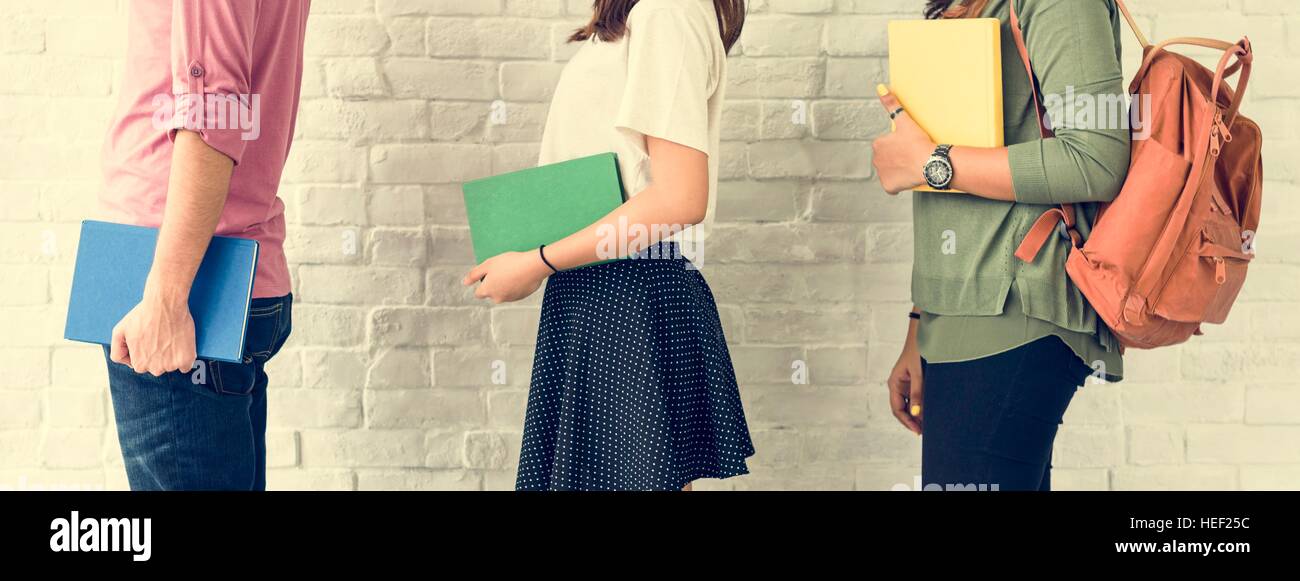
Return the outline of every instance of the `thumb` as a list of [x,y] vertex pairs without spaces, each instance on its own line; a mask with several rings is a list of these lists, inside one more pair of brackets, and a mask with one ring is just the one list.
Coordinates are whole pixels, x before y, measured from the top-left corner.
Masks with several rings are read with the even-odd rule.
[[891,92],[887,86],[880,83],[877,87],[877,92],[882,106],[888,114],[894,115],[898,111],[903,108],[897,97]]
[[462,281],[463,286],[470,286],[483,280],[487,274],[485,266],[486,262],[485,263],[477,265],[466,275]]

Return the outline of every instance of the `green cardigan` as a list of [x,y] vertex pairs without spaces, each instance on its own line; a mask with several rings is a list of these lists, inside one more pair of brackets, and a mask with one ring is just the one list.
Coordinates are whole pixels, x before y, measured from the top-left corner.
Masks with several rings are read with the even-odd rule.
[[1111,122],[1099,124],[1078,114],[1068,119],[1062,102],[1067,95],[1121,96],[1125,94],[1120,57],[1121,16],[1113,0],[1018,0],[1018,11],[1042,95],[1063,97],[1045,100],[1056,137],[1040,139],[1031,86],[1011,33],[1009,0],[991,0],[983,16],[1002,19],[1002,52],[1005,134],[1017,202],[996,201],[965,194],[914,192],[914,260],[912,291],[914,303],[923,313],[918,339],[922,355],[931,363],[965,360],[996,354],[1048,335],[1061,336],[1089,366],[1100,360],[1113,380],[1123,375],[1116,341],[1063,269],[1071,245],[1065,237],[1051,237],[1034,263],[1024,263],[1012,255],[1032,224],[1042,213],[1063,202],[1076,204],[1080,232],[1086,239],[1100,203],[1115,199],[1127,175],[1130,151],[1130,131]]

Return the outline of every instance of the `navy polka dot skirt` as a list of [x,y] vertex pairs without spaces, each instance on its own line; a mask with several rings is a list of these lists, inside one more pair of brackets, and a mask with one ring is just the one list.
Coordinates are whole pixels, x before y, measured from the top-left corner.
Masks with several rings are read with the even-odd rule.
[[[725,478],[748,473],[745,459],[754,454],[729,353],[713,296],[702,275],[683,258],[637,258],[564,272],[550,277],[544,295],[516,487],[520,490],[677,490],[700,478]],[[666,244],[656,248],[672,252],[675,246]]]

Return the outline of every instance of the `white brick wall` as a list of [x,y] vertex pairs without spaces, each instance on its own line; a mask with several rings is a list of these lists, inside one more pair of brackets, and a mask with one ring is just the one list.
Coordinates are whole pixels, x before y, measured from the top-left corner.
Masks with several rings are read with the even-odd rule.
[[[589,0],[314,0],[299,135],[282,187],[291,226],[289,248],[298,296],[294,337],[271,371],[270,485],[274,488],[414,488],[499,489],[512,487],[540,294],[524,304],[491,308],[473,301],[456,283],[471,261],[457,182],[533,164],[550,92],[571,49],[562,39],[588,15]],[[720,302],[757,448],[752,475],[700,488],[884,489],[912,482],[919,465],[919,440],[894,424],[882,382],[897,355],[907,319],[910,201],[888,198],[871,180],[868,142],[885,127],[871,95],[884,76],[884,22],[917,13],[924,0],[755,0],[742,49],[733,58],[718,224],[705,269]],[[1268,174],[1259,259],[1231,322],[1182,348],[1131,354],[1123,385],[1090,386],[1077,397],[1058,441],[1056,482],[1059,488],[1296,488],[1300,478],[1300,208],[1300,89],[1300,4],[1290,0],[1130,0],[1154,38],[1195,33],[1229,39],[1248,32],[1259,54],[1246,111],[1265,127]],[[125,487],[99,352],[60,340],[78,221],[94,213],[99,149],[122,67],[124,0],[8,0],[0,25],[0,317],[0,486]],[[791,384],[794,361],[807,362],[809,385]],[[504,362],[504,383],[492,382],[496,361]],[[505,112],[506,124],[490,123],[492,112]],[[1138,50],[1128,41],[1130,70]]]

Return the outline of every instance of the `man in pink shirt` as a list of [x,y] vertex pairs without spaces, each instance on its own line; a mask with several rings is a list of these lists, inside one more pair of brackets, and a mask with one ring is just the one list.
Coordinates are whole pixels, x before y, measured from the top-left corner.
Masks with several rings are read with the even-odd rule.
[[[103,151],[104,175],[101,205],[107,220],[160,228],[157,249],[142,301],[114,329],[112,345],[105,349],[117,428],[130,486],[137,490],[220,489],[265,489],[266,362],[279,351],[290,331],[290,278],[283,250],[285,235],[284,205],[276,193],[294,133],[303,66],[303,45],[310,0],[131,0],[129,42],[121,98]],[[255,239],[261,244],[242,364],[196,360],[195,331],[187,302],[197,270],[213,234]]]

